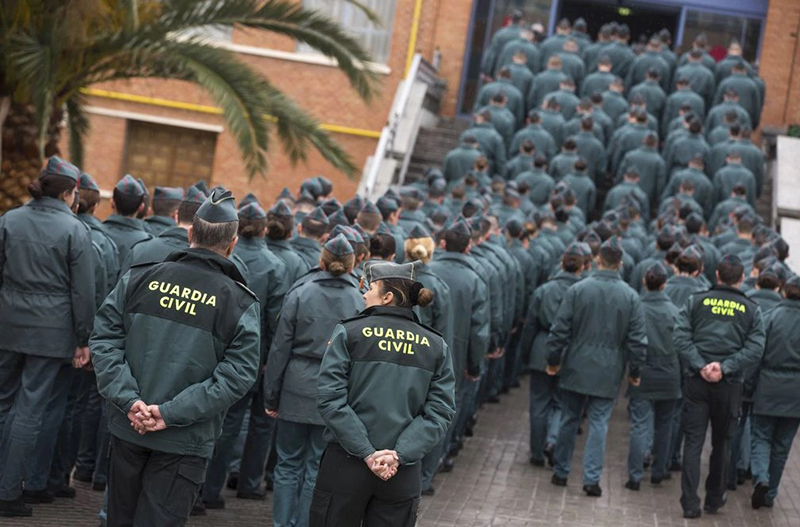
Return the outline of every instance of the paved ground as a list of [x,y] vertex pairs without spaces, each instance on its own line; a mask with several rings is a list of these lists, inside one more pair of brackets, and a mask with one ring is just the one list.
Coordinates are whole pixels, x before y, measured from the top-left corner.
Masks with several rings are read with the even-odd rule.
[[[527,463],[527,402],[525,389],[516,389],[500,403],[483,409],[476,432],[458,458],[454,472],[437,476],[435,497],[423,499],[418,527],[553,526],[606,526],[623,527],[692,525],[697,526],[800,526],[800,449],[796,448],[790,459],[779,496],[773,509],[754,511],[749,507],[750,483],[729,494],[729,503],[718,515],[687,522],[682,517],[679,502],[679,481],[670,480],[657,489],[643,482],[641,492],[632,492],[625,489],[628,438],[624,399],[620,400],[614,413],[609,433],[606,467],[601,484],[605,494],[600,498],[586,498],[581,491],[580,450],[576,452],[573,473],[567,489],[555,487],[549,483],[551,471],[533,467]],[[23,527],[46,526],[96,526],[102,495],[79,483],[77,500],[58,500],[55,504],[35,506],[35,518],[9,521],[0,519],[0,524]],[[241,501],[226,493],[228,508],[223,511],[210,511],[206,517],[192,519],[189,524],[194,527],[265,527],[271,525],[270,502]],[[579,438],[579,450],[584,438]]]

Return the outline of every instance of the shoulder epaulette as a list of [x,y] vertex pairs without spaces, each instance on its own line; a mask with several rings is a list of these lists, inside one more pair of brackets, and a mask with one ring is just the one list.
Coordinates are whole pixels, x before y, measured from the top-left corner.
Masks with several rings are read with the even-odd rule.
[[256,294],[244,284],[238,281],[234,280],[235,283],[242,289],[249,294],[252,298],[258,302],[259,300]]

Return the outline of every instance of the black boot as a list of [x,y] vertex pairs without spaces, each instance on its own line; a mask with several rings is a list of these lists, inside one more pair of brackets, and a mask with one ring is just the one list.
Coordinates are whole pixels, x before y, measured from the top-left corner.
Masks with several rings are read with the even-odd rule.
[[31,517],[33,513],[33,509],[24,502],[22,496],[20,496],[14,500],[0,500],[0,517]]

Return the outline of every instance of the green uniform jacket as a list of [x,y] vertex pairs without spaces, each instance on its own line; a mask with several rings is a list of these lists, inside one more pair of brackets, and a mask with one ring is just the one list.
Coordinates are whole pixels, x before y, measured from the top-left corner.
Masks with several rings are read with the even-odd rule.
[[556,100],[560,106],[560,110],[559,110],[565,121],[572,119],[575,114],[576,109],[580,103],[580,99],[575,95],[573,91],[565,89],[559,89],[548,94],[546,94],[545,99],[551,98]]
[[652,400],[662,400],[679,399],[681,395],[681,370],[679,356],[673,344],[673,334],[679,314],[679,310],[664,292],[648,292],[643,293],[642,301],[647,329],[647,339],[648,343],[645,363],[641,370],[641,382],[639,387],[629,386],[628,397]]
[[717,361],[721,364],[723,379],[729,382],[742,382],[744,375],[760,361],[763,353],[765,338],[764,327],[760,307],[738,290],[729,286],[717,285],[709,291],[692,295],[682,309],[674,335],[674,347],[680,351],[683,367],[688,375],[695,375],[709,363]]
[[505,65],[510,71],[512,84],[519,90],[521,94],[526,95],[529,91],[533,83],[534,78],[534,74],[527,65],[521,64],[510,63]]
[[63,201],[43,196],[0,216],[0,349],[31,355],[55,358],[72,358],[77,345],[86,346],[91,331],[96,299],[95,292],[95,258],[90,229],[76,217]]
[[317,388],[317,402],[320,413],[327,426],[325,436],[329,442],[339,443],[350,454],[363,459],[377,450],[390,449],[396,451],[401,465],[416,464],[442,440],[455,414],[455,382],[449,348],[440,335],[419,323],[411,310],[397,307],[371,307],[357,317],[347,320],[336,326],[322,361]]
[[[517,128],[516,120],[513,114],[507,108],[489,104],[479,109],[477,113],[482,113],[486,111],[490,113],[492,117],[491,123],[504,140],[504,144],[506,148],[510,145],[513,136]],[[496,173],[503,173],[503,167],[498,167]]]
[[[495,65],[494,72],[495,77],[503,67],[509,67],[518,66],[523,68],[530,74],[532,80],[533,75],[539,72],[541,65],[541,53],[536,44],[524,39],[520,38],[507,42],[504,46]],[[519,51],[525,52],[526,58],[526,65],[520,64],[518,65],[513,63],[513,57]],[[520,90],[523,94],[528,92]]]
[[470,259],[474,267],[481,269],[478,273],[487,286],[490,305],[489,309],[490,319],[490,349],[493,351],[496,347],[501,345],[504,339],[503,331],[504,327],[505,291],[503,279],[497,267],[485,249],[480,249],[480,246],[472,246],[469,253]]
[[[404,231],[406,236],[417,226],[418,226],[427,230],[426,219],[425,215],[419,210],[413,211],[406,209],[402,209],[399,217],[398,224]],[[403,252],[403,247],[401,246],[396,248],[398,252]]]
[[565,151],[555,156],[548,165],[548,172],[557,182],[565,176],[573,171],[575,162],[579,160],[580,157],[577,152]]
[[613,138],[609,147],[609,160],[610,164],[609,169],[612,174],[616,174],[624,156],[629,152],[641,147],[644,138],[650,133],[650,129],[645,125],[637,123],[620,128]]
[[627,365],[632,377],[637,377],[646,357],[647,341],[646,326],[640,299],[634,290],[624,283],[616,271],[598,270],[568,289],[559,308],[548,339],[549,354],[548,365],[561,365],[559,388],[582,394],[613,399],[617,396]]
[[616,76],[610,72],[604,72],[596,71],[587,75],[580,86],[580,93],[582,97],[589,97],[596,92],[601,93],[606,91]]
[[710,148],[702,134],[690,134],[675,141],[674,146],[665,157],[665,161],[668,172],[671,174],[676,171],[687,167],[691,159],[699,155],[704,157],[704,159],[707,163]]
[[[628,70],[625,79],[625,84],[628,89],[644,81],[649,70],[654,69],[660,73],[660,85],[665,91],[669,89],[669,85],[671,74],[671,69],[669,65],[659,52],[653,51],[646,51],[634,60]],[[648,107],[649,111],[653,110]]]
[[548,131],[539,124],[530,124],[515,133],[508,151],[510,156],[515,155],[520,152],[521,144],[527,140],[533,143],[536,147],[536,152],[543,154],[549,159],[556,155],[558,151],[554,138]]
[[107,288],[103,291],[99,293],[103,300],[116,284],[120,272],[118,250],[115,243],[106,233],[101,221],[92,215],[83,214],[79,214],[78,218],[86,224],[90,229],[93,242],[97,244],[101,249],[104,266],[106,273],[105,283]]
[[602,141],[595,136],[592,132],[582,131],[571,137],[576,141],[578,154],[586,160],[588,166],[587,171],[590,179],[595,183],[601,181],[607,166],[607,156],[605,147]]
[[737,196],[735,197],[729,197],[723,201],[719,202],[715,207],[710,219],[708,223],[710,232],[714,232],[718,223],[729,215],[732,211],[741,206],[746,206],[752,208],[745,198]]
[[596,188],[594,183],[585,172],[581,174],[574,172],[570,172],[562,180],[576,193],[576,206],[580,208],[587,217],[594,211],[596,204]]
[[[260,362],[260,307],[256,296],[243,285],[241,275],[231,261],[205,249],[189,249],[171,254],[165,263],[137,265],[124,275],[98,311],[90,344],[99,393],[107,400],[109,428],[113,435],[128,442],[153,450],[173,454],[211,457],[226,411],[246,394],[256,380]],[[126,414],[137,399],[158,406],[168,428],[141,436],[132,428]]]
[[514,178],[517,183],[524,183],[528,185],[529,189],[529,193],[528,197],[532,204],[536,206],[540,206],[546,203],[549,199],[556,182],[545,172],[540,169],[533,169],[519,174]]
[[745,73],[733,73],[720,82],[717,88],[714,100],[715,105],[723,102],[724,93],[729,89],[735,90],[739,97],[739,103],[749,114],[754,129],[758,128],[760,121],[762,106],[760,90],[758,84]]
[[554,91],[558,90],[561,82],[567,79],[567,75],[561,70],[553,70],[547,69],[535,75],[533,83],[526,99],[527,103],[527,108],[532,109],[539,109],[546,95]]
[[666,166],[662,157],[655,148],[641,146],[628,152],[624,155],[616,173],[617,181],[621,181],[624,173],[629,170],[634,170],[639,174],[640,178],[639,185],[648,197],[650,203],[656,203],[660,198],[667,181],[667,175]]
[[[581,127],[581,122],[584,114],[576,113],[573,118],[566,122],[563,127],[563,136],[565,139],[578,134],[582,132]],[[605,129],[600,122],[593,122],[592,131],[587,135],[590,135],[597,139],[605,148],[606,140],[606,133]]]
[[520,347],[523,362],[532,370],[545,372],[547,364],[547,358],[549,354],[548,341],[550,331],[562,300],[567,289],[579,281],[580,277],[574,274],[560,271],[547,282],[535,289],[530,299],[530,303],[521,335]]
[[319,271],[310,279],[287,294],[280,315],[275,336],[270,350],[264,382],[264,402],[267,409],[278,410],[280,418],[288,421],[319,425],[325,425],[316,404],[317,381],[324,353],[332,333],[341,320],[357,315],[364,308],[364,301],[355,282],[345,277],[337,277],[325,271]]
[[727,156],[731,151],[735,150],[741,155],[742,161],[742,165],[749,169],[754,175],[756,182],[756,194],[759,198],[763,189],[765,166],[765,160],[763,152],[748,139],[728,139],[712,147],[709,158],[708,174],[714,174],[725,166]]
[[765,322],[769,320],[774,309],[783,301],[783,297],[778,293],[772,290],[759,289],[755,288],[745,294],[747,296],[756,302],[760,306]]
[[518,38],[522,30],[522,26],[513,24],[502,28],[493,34],[491,42],[482,59],[481,66],[481,72],[489,76],[493,74],[497,60],[505,45],[507,43]]
[[704,217],[709,218],[717,201],[714,187],[710,179],[701,171],[695,168],[688,167],[674,173],[670,178],[669,183],[663,192],[662,199],[678,194],[680,189],[681,184],[685,181],[691,181],[694,185],[695,190],[693,197],[702,208]]
[[151,216],[143,219],[145,230],[153,236],[158,236],[167,229],[176,225],[176,223],[172,218],[163,216]]
[[757,386],[755,394],[753,412],[758,415],[794,418],[800,418],[800,386],[797,381],[800,370],[800,301],[784,299],[774,310],[766,323],[766,342],[759,369]]
[[264,239],[257,237],[240,237],[234,249],[233,253],[244,261],[248,270],[248,282],[251,288],[258,298],[262,309],[262,328],[261,332],[262,348],[262,363],[265,359],[275,333],[279,315],[284,298],[291,284],[286,280],[287,274],[286,266],[280,258],[270,251]]
[[521,126],[525,119],[526,111],[524,93],[523,95],[509,79],[500,78],[495,81],[482,86],[476,99],[475,108],[480,108],[488,105],[495,94],[502,93],[507,97],[506,105],[516,119],[517,126]]
[[705,291],[709,288],[698,278],[678,274],[672,276],[667,280],[664,292],[668,296],[675,306],[679,309],[684,306],[691,295]]
[[606,90],[603,94],[603,101],[602,110],[608,115],[612,122],[616,122],[616,120],[628,110],[628,104],[622,94],[611,90]]
[[290,244],[295,251],[297,255],[301,258],[305,265],[304,271],[297,276],[301,276],[310,270],[318,266],[322,247],[319,242],[313,239],[300,236],[296,236],[290,240]]
[[453,304],[448,284],[433,271],[428,264],[422,263],[415,266],[416,275],[415,280],[422,283],[424,287],[434,292],[434,301],[426,307],[415,307],[414,311],[421,323],[432,328],[440,333],[452,351],[454,318],[458,304]]
[[580,86],[585,76],[586,69],[583,61],[579,54],[562,51],[556,55],[562,59],[562,70],[575,82],[576,86]]
[[446,155],[443,162],[443,172],[446,182],[451,185],[454,184],[466,175],[469,171],[473,169],[475,161],[484,154],[479,149],[467,144],[462,143]]
[[504,177],[508,180],[513,180],[519,174],[533,169],[534,156],[522,153],[519,153],[505,164]]
[[751,122],[749,114],[738,102],[728,101],[724,101],[715,105],[709,110],[705,124],[706,130],[712,130],[724,123],[724,115],[730,111],[735,111],[738,117],[738,121],[741,126],[751,127]]
[[747,191],[746,197],[749,204],[754,208],[757,195],[757,183],[754,174],[741,163],[729,164],[719,170],[714,174],[713,181],[715,203],[720,202],[731,196],[732,191],[735,186],[740,183],[744,185]]
[[690,105],[694,113],[701,116],[705,115],[706,105],[702,97],[689,88],[682,88],[676,90],[667,97],[661,121],[662,125],[661,135],[664,137],[668,135],[668,128],[673,119],[679,116],[679,110],[682,105],[686,104]]
[[715,91],[716,83],[713,72],[699,63],[689,62],[678,68],[675,73],[675,79],[685,78],[689,80],[691,89],[703,98],[706,108],[711,108],[713,102]]
[[158,236],[140,241],[130,248],[128,255],[122,266],[122,274],[126,273],[132,266],[144,263],[156,263],[163,262],[169,254],[175,251],[187,249],[189,246],[187,230],[183,227],[175,226],[165,230]]
[[125,263],[129,252],[134,245],[144,240],[152,238],[152,236],[145,230],[143,221],[135,218],[119,216],[114,214],[103,222],[106,233],[115,243],[118,248],[120,268]]
[[278,240],[266,239],[267,246],[272,253],[282,260],[285,266],[286,274],[284,280],[289,288],[298,278],[304,274],[307,266],[304,260],[297,253],[288,240]]
[[465,138],[470,135],[474,137],[478,142],[482,151],[486,156],[490,164],[490,173],[493,174],[497,171],[504,168],[506,161],[506,145],[502,137],[493,126],[491,123],[484,122],[479,124],[474,124],[461,135],[460,140],[463,144]]
[[558,111],[545,109],[540,111],[541,121],[542,127],[550,133],[553,138],[556,145],[560,147],[565,137],[564,129],[566,124],[562,114]]
[[485,283],[475,271],[467,255],[453,252],[446,252],[430,264],[430,270],[448,285],[452,305],[457,307],[457,316],[453,316],[453,336],[451,348],[457,388],[462,387],[465,371],[476,377],[479,375],[481,365],[489,348],[490,331],[489,294]]
[[636,95],[641,95],[645,102],[647,111],[660,118],[662,114],[666,100],[667,95],[659,82],[651,79],[647,79],[632,87],[629,93],[628,100],[630,100]]
[[641,208],[642,214],[645,218],[649,217],[650,207],[650,200],[646,194],[639,185],[630,182],[622,181],[611,188],[606,195],[603,210],[606,211],[614,209],[622,203],[623,198],[632,195],[637,201]]

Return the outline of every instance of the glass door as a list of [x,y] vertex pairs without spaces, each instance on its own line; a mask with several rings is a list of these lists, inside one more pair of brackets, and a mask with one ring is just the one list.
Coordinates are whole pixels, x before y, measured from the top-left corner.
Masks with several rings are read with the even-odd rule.
[[681,48],[683,52],[690,49],[694,38],[702,32],[706,35],[708,43],[708,52],[718,61],[725,57],[728,46],[732,38],[738,39],[743,48],[743,57],[749,62],[753,63],[758,57],[763,23],[763,18],[750,17],[714,12],[710,12],[687,9]]

